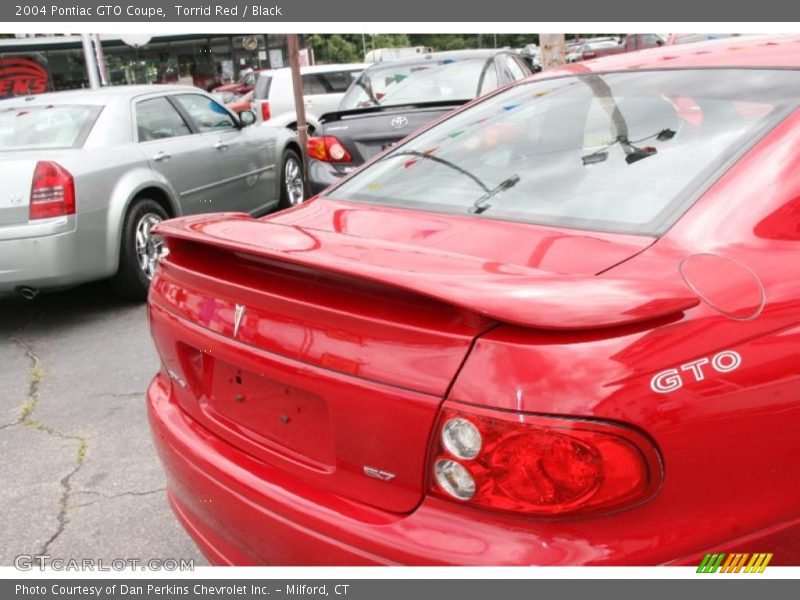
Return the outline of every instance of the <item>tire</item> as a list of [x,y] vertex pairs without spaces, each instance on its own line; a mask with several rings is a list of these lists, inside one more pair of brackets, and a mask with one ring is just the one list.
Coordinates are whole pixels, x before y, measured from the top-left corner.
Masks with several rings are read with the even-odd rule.
[[142,198],[134,201],[127,211],[122,228],[119,266],[118,271],[111,281],[112,286],[121,296],[134,300],[146,300],[156,261],[155,257],[160,253],[160,243],[149,236],[149,232],[156,223],[169,218],[168,214],[160,204],[153,200]]
[[307,197],[305,182],[303,172],[303,165],[302,160],[294,150],[288,149],[284,154],[281,163],[280,178],[281,176],[280,191],[280,209],[289,208],[301,204]]
[[[310,137],[314,135],[315,131],[315,127],[311,124],[307,124],[307,135]],[[292,131],[297,132],[297,124],[298,123],[294,122],[286,126]]]

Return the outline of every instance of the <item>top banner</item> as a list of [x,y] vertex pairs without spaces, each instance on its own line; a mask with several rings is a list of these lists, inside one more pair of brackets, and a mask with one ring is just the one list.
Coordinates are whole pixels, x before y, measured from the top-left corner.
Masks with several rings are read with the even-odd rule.
[[721,3],[717,0],[673,0],[669,2],[643,2],[639,0],[573,0],[569,2],[546,2],[542,0],[511,0],[457,1],[405,0],[401,2],[388,2],[380,0],[165,0],[142,0],[115,2],[104,0],[13,0],[0,6],[0,16],[5,24],[48,22],[277,22],[468,22],[476,23],[497,22],[728,22],[800,22],[800,4],[778,0],[762,0],[756,4],[740,3]]

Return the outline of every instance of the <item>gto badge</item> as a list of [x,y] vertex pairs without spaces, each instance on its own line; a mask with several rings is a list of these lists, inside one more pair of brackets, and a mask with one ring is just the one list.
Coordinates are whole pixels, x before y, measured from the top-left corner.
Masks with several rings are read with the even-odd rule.
[[684,364],[679,367],[666,370],[658,373],[651,379],[650,386],[653,391],[659,393],[668,393],[680,389],[684,384],[684,377],[681,376],[681,372],[690,372],[696,382],[704,381],[705,377],[703,367],[710,363],[713,369],[719,373],[728,373],[738,368],[742,361],[741,356],[738,352],[727,350],[718,353],[711,358],[704,357]]
[[363,468],[364,473],[368,476],[385,481],[389,481],[396,477],[394,473],[389,472],[365,465]]
[[246,309],[244,305],[236,304],[235,308],[234,319],[234,331],[233,333],[234,337],[237,337],[244,314]]

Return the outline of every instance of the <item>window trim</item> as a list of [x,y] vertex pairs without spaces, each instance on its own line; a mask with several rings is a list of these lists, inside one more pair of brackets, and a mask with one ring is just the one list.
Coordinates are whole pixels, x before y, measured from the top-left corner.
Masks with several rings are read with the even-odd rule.
[[[151,144],[155,142],[164,142],[168,140],[187,137],[198,133],[186,119],[184,114],[179,111],[169,97],[171,94],[162,94],[135,99],[132,113],[134,137],[135,143],[140,144]],[[187,134],[160,139],[144,140],[139,139],[139,133],[137,111],[139,104],[149,101],[161,99],[165,99],[176,111],[178,115],[184,123],[190,132]]]

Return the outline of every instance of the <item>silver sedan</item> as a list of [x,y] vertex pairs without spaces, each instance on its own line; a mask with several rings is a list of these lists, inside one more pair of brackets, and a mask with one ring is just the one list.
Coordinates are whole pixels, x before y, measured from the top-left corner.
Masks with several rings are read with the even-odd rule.
[[145,297],[160,249],[158,240],[149,234],[156,223],[170,217],[203,212],[238,211],[259,214],[300,203],[305,197],[300,149],[294,134],[283,128],[250,127],[256,116],[248,110],[236,115],[197,88],[172,86],[127,86],[36,95],[0,101],[0,175],[4,184],[0,190],[0,293],[17,292],[31,298],[41,290],[65,287],[108,277],[119,292],[134,299]]

